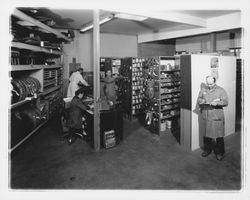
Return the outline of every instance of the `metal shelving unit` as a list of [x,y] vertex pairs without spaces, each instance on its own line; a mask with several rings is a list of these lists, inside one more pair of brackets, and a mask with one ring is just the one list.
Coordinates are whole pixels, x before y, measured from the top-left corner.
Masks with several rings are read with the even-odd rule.
[[162,132],[166,131],[167,129],[171,129],[173,126],[173,121],[180,116],[180,69],[178,64],[177,66],[175,60],[177,59],[174,57],[161,57],[159,62],[160,66],[159,66],[160,88],[160,103],[159,107],[160,113],[159,126],[159,131]]
[[173,122],[179,119],[180,113],[180,68],[178,64],[176,64],[176,56],[159,56],[157,57],[152,57],[146,58],[145,63],[145,77],[147,90],[146,100],[148,103],[146,110],[145,108],[146,115],[150,116],[153,118],[147,122],[150,129],[153,132],[159,135],[167,131],[171,131]]

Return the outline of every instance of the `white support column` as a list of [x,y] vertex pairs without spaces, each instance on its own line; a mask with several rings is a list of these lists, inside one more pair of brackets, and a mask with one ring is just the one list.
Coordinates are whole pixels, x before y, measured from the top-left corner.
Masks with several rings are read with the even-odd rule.
[[94,70],[93,68],[94,76],[94,147],[95,151],[99,151],[100,149],[100,100],[99,102],[100,96],[100,62],[99,64],[100,58],[100,35],[99,16],[99,10],[94,10],[93,13],[93,19],[94,23],[93,32],[93,60]]

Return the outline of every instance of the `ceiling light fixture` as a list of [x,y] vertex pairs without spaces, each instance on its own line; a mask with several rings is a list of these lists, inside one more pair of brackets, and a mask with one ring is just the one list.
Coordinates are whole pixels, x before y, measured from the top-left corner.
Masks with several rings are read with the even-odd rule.
[[[111,20],[112,18],[113,20],[114,15],[111,15],[100,19],[99,22],[100,25],[105,23]],[[81,29],[80,32],[84,32],[89,30],[93,28],[94,25],[92,24],[94,23],[90,23],[88,24]]]
[[124,13],[118,13],[113,16],[116,18],[124,19],[138,21],[143,21],[149,18],[147,17],[141,16],[128,14]]
[[18,24],[22,26],[34,26],[36,25],[32,23],[27,21],[17,21],[17,25]]
[[29,11],[35,14],[39,11],[36,9],[32,9]]

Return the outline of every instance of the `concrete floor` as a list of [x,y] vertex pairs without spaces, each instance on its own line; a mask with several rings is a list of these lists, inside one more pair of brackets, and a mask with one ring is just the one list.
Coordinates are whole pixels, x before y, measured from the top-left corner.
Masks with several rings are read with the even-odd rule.
[[12,189],[151,189],[174,190],[239,190],[241,187],[241,138],[240,133],[236,133],[225,138],[226,148],[226,156],[223,161],[217,161],[214,155],[204,158],[200,156],[202,151],[200,149],[192,152],[188,152],[182,148],[172,135],[165,135],[160,138],[146,130],[137,122],[131,122],[124,120],[124,139],[122,143],[114,148],[107,150],[103,149],[99,152],[94,152],[84,140],[78,140],[72,146],[68,146],[66,142],[61,139],[60,134],[60,127],[58,121],[54,121],[49,123],[33,136],[19,151],[15,153],[11,161],[10,174],[10,184]]

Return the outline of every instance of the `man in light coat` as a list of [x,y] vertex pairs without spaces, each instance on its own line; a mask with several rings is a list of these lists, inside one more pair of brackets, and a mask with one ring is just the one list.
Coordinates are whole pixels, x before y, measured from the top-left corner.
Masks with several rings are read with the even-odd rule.
[[206,76],[206,87],[202,89],[199,93],[198,102],[201,108],[202,116],[205,121],[206,127],[205,126],[204,147],[204,151],[202,154],[203,157],[207,157],[213,149],[217,160],[222,160],[224,156],[225,150],[224,142],[225,130],[225,121],[223,107],[228,106],[228,97],[226,91],[221,87],[216,84],[216,79],[211,76]]
[[84,80],[82,75],[83,73],[83,68],[79,68],[75,73],[74,71],[70,77],[69,81],[70,81],[68,88],[67,95],[67,97],[71,97],[73,98],[75,94],[76,91],[80,88],[79,85],[80,84],[85,85],[83,86],[88,86],[88,83]]

